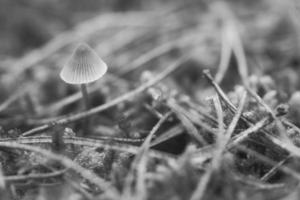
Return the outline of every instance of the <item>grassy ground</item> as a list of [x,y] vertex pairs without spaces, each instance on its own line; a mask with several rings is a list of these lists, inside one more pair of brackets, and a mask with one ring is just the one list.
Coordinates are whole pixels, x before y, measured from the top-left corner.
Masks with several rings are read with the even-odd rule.
[[[21,13],[38,10],[35,14],[15,18],[11,27],[4,23],[0,41],[6,41],[1,47],[0,74],[1,78],[0,131],[0,200],[61,200],[132,199],[175,200],[222,199],[259,200],[270,199],[293,200],[300,199],[299,185],[300,177],[300,102],[299,55],[300,41],[299,6],[297,1],[262,0],[252,1],[189,1],[184,2],[132,1],[124,6],[121,1],[112,1],[103,7],[92,1],[87,4],[65,2],[59,10],[50,3],[46,5],[37,3],[17,8],[11,3],[3,1],[3,5]],[[108,65],[108,73],[100,80],[88,85],[90,109],[85,110],[79,87],[64,83],[59,76],[60,70],[79,42],[87,42]],[[7,10],[2,9],[0,13],[8,19]],[[90,125],[86,129],[87,118]]]

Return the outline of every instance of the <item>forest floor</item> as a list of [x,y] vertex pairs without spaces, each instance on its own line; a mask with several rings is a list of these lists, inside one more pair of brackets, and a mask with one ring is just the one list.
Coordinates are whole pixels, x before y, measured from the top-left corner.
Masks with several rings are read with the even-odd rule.
[[[31,33],[44,27],[39,25],[40,21],[30,28],[27,35],[21,31],[19,43],[8,43],[1,48],[2,55],[0,59],[0,127],[0,200],[90,200],[103,199],[117,200],[122,199],[181,200],[218,199],[263,200],[267,199],[300,200],[300,66],[300,7],[296,1],[265,0],[253,1],[190,1],[183,3],[166,3],[149,10],[145,9],[123,12],[106,12],[99,15],[81,16],[81,20],[65,21],[60,25],[50,22],[48,31],[36,35]],[[90,108],[86,111],[78,85],[65,84],[59,77],[60,71],[76,47],[81,42],[88,43],[108,65],[108,72],[99,80],[88,85]],[[24,42],[29,37],[37,39],[26,49]]]

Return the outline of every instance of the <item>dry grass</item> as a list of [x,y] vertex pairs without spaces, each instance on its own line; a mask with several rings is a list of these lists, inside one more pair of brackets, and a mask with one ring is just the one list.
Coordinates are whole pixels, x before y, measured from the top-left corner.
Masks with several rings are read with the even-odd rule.
[[[108,13],[80,23],[72,29],[58,34],[41,47],[25,53],[21,58],[1,60],[1,97],[0,111],[1,115],[0,162],[0,199],[9,200],[13,199],[20,200],[32,199],[41,200],[62,199],[66,200],[127,199],[181,199],[185,200],[212,199],[234,199],[249,200],[270,199],[293,200],[299,199],[300,163],[300,109],[296,93],[300,89],[299,68],[299,6],[296,1],[273,1],[269,0],[247,1],[216,1],[200,2],[191,0],[186,3],[165,4],[151,11],[145,10],[122,13]],[[103,79],[89,86],[91,109],[83,111],[80,94],[76,87],[63,83],[58,76],[60,69],[77,42],[82,41],[89,43],[109,65],[109,72]],[[88,116],[90,123],[89,132],[84,134],[83,123]]]

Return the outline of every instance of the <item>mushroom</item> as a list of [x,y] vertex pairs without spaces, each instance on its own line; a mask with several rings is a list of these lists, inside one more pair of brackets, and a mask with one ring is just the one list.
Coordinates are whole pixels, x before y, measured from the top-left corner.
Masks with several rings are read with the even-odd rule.
[[[60,76],[63,81],[69,84],[73,84],[80,85],[82,95],[86,110],[90,109],[89,108],[89,101],[87,89],[86,85],[99,79],[105,74],[107,70],[107,66],[105,62],[101,59],[93,49],[86,44],[80,44],[75,50],[61,71]],[[84,123],[84,129],[88,134],[89,128],[89,121],[87,118]]]
[[62,80],[69,84],[73,84],[80,85],[81,90],[84,102],[86,109],[89,109],[89,100],[86,85],[99,79],[105,74],[107,70],[107,66],[105,62],[101,59],[93,49],[86,44],[80,44],[75,50],[70,58],[65,65],[60,73],[60,76]]

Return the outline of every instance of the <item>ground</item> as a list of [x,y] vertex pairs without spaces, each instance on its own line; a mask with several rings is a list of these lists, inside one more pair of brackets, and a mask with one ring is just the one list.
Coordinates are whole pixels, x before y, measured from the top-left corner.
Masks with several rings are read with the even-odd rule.
[[[293,200],[300,199],[299,187],[300,175],[300,88],[299,70],[300,46],[300,4],[294,0],[283,1],[265,0],[248,1],[244,0],[212,1],[134,1],[64,1],[14,1],[2,0],[0,4],[1,27],[0,40],[0,118],[0,200],[47,200],[146,199],[157,200],[172,199],[176,200],[221,199],[261,200],[268,199]],[[78,85],[70,85],[60,79],[59,73],[79,43],[87,43],[108,66],[108,72],[99,80],[88,85],[89,108],[87,110]]]

